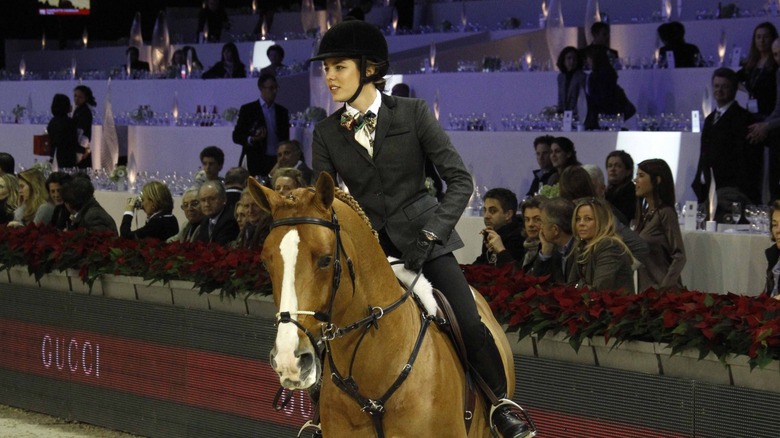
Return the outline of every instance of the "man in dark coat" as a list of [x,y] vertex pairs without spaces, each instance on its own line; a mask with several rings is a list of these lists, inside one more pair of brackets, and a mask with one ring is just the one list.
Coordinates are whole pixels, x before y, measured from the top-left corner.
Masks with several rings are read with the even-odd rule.
[[523,230],[523,222],[515,216],[518,205],[516,194],[505,188],[493,188],[484,195],[484,206],[483,217],[486,228],[482,230],[483,237],[482,252],[473,264],[489,264],[497,266],[501,266],[513,261],[522,262],[525,254]]

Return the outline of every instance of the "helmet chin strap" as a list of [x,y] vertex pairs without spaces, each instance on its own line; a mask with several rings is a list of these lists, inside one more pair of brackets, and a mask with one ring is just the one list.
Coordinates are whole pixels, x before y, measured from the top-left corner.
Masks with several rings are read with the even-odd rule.
[[356,91],[350,99],[345,102],[350,104],[356,100],[362,91],[364,85],[367,81],[365,74],[366,69],[366,65],[367,65],[365,56],[361,56],[360,61],[359,72],[360,70],[360,76],[359,85]]

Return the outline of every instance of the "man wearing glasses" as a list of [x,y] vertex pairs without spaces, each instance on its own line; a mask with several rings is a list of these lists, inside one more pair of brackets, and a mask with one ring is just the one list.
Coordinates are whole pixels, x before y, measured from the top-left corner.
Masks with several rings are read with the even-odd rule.
[[182,242],[194,242],[197,237],[200,224],[205,217],[200,209],[200,204],[198,198],[198,193],[199,189],[196,187],[190,187],[183,194],[181,207],[188,222],[181,228],[179,233],[167,240],[171,242],[177,241]]

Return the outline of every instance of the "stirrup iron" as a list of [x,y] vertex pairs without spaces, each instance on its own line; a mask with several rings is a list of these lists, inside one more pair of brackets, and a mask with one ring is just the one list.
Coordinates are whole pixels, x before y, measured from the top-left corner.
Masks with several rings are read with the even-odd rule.
[[319,423],[313,423],[312,420],[308,420],[300,429],[297,435],[298,438],[301,438],[302,434],[308,429],[314,429],[313,433],[312,431],[313,436],[322,436],[322,432],[321,427]]
[[492,432],[494,436],[500,436],[494,423],[493,419],[493,415],[497,409],[506,406],[510,406],[512,409],[520,414],[520,419],[526,423],[530,429],[530,433],[527,438],[535,437],[537,433],[537,429],[530,416],[525,409],[515,402],[506,398],[498,399],[498,404],[491,406],[489,414],[491,432]]

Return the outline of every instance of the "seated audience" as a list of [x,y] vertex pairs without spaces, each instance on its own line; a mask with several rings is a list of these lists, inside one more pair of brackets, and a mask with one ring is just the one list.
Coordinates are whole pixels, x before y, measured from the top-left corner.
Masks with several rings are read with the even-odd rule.
[[226,245],[237,238],[239,230],[237,222],[234,217],[233,210],[227,207],[227,199],[224,187],[219,181],[207,181],[200,187],[198,197],[201,210],[204,215],[204,219],[201,222],[197,240],[204,242],[211,242]]
[[[129,63],[130,73],[134,75],[139,72],[150,72],[150,66],[148,62],[140,61],[140,50],[136,47],[133,46],[126,49],[125,55]],[[128,65],[126,64],[123,68],[127,69]]]
[[9,174],[13,175],[15,172],[15,162],[14,157],[10,154],[6,152],[0,152],[0,175]]
[[271,183],[274,190],[285,196],[287,196],[295,189],[308,186],[303,179],[302,173],[298,169],[290,168],[278,168],[272,175]]
[[197,239],[199,227],[205,216],[203,215],[198,198],[199,187],[190,187],[183,193],[181,207],[187,221],[180,229],[179,233],[168,239],[168,242],[193,242]]
[[94,197],[94,187],[88,176],[81,174],[77,174],[69,181],[64,184],[61,189],[61,194],[63,201],[71,215],[68,227],[69,231],[83,228],[92,231],[110,231],[117,235],[117,229],[115,221],[103,208]]
[[203,80],[204,79],[237,78],[245,78],[247,74],[245,65],[241,62],[237,47],[234,43],[228,43],[223,46],[221,60],[218,62],[202,75]]
[[263,247],[264,242],[270,231],[271,217],[269,213],[261,209],[259,205],[253,199],[248,189],[244,189],[240,200],[236,207],[237,214],[240,206],[242,211],[245,216],[245,225],[241,230],[238,237],[231,245],[238,248],[259,249]]
[[[120,236],[127,239],[136,239],[153,238],[161,240],[166,240],[179,232],[178,222],[172,213],[173,207],[173,197],[165,184],[159,181],[151,181],[143,186],[141,194],[136,198],[130,198],[127,203],[120,228]],[[132,220],[134,216],[134,210],[142,208],[147,217],[145,225],[135,230],[131,231]],[[140,205],[136,202],[140,200]]]
[[575,47],[569,46],[563,49],[559,55],[556,65],[559,71],[557,78],[558,92],[557,111],[560,113],[571,110],[576,116],[578,111],[578,101],[580,93],[584,93],[586,76],[582,68],[582,61],[580,57],[580,53]]
[[241,197],[241,194],[246,186],[247,180],[250,176],[248,170],[242,167],[233,167],[226,172],[224,184],[228,201],[228,206],[231,208],[236,205]]
[[13,220],[14,216],[14,212],[18,206],[19,188],[18,179],[12,174],[8,173],[0,174],[0,225],[5,225]]
[[610,48],[610,36],[611,36],[609,24],[602,22],[596,22],[591,25],[590,31],[592,39],[591,44],[585,47],[582,51],[596,50],[606,55],[608,59],[609,64],[614,67],[619,61],[619,55],[617,50]]
[[627,226],[634,219],[636,208],[636,198],[633,177],[634,162],[631,156],[623,150],[617,150],[609,153],[606,158],[607,180],[607,186],[605,196],[606,200],[625,216]]
[[570,200],[559,197],[545,201],[541,205],[541,220],[539,237],[540,243],[539,252],[528,273],[534,276],[549,276],[549,282],[557,284],[565,284],[574,261],[569,256],[575,241],[572,230],[572,221],[574,209],[574,205]]
[[701,60],[701,55],[698,47],[685,41],[685,28],[682,23],[676,21],[661,24],[657,29],[658,37],[664,45],[659,50],[659,64],[669,66],[669,53],[673,54],[675,68],[681,68],[698,67]]
[[201,34],[205,34],[204,36],[208,42],[220,42],[223,28],[227,30],[231,29],[231,24],[227,14],[226,10],[219,0],[206,0],[198,15],[197,40],[200,41]]
[[224,159],[225,161],[224,153],[218,146],[208,146],[201,151],[200,154],[201,167],[204,172],[207,181],[214,180],[222,181],[222,179],[219,175],[224,165]]
[[554,141],[555,137],[546,135],[535,138],[534,142],[534,146],[536,158],[539,168],[533,171],[534,178],[530,187],[526,195],[528,197],[538,194],[543,186],[550,184],[553,176],[557,174],[557,170],[553,165],[551,159],[551,146]]
[[268,47],[266,54],[271,64],[260,70],[260,75],[269,74],[277,77],[286,67],[283,63],[285,52],[282,46],[275,44]]
[[310,185],[312,181],[313,172],[305,162],[302,151],[302,146],[298,140],[293,139],[279,142],[277,149],[277,160],[270,172],[271,176],[276,169],[285,167],[298,169],[301,172],[304,185]]
[[71,111],[70,99],[63,94],[56,94],[53,99],[51,106],[52,119],[48,123],[46,130],[49,136],[49,141],[51,149],[51,161],[56,155],[57,163],[59,169],[72,168],[76,167],[80,160],[78,154],[84,153],[88,150],[79,144],[78,135],[78,130],[76,122],[68,116]]
[[615,221],[608,205],[603,201],[597,198],[587,198],[577,202],[571,227],[576,231],[577,241],[570,256],[574,262],[573,268],[568,272],[567,283],[579,288],[586,287],[592,290],[614,290],[621,289],[631,293],[635,291],[633,280],[632,259],[631,252],[615,231]]
[[525,251],[523,244],[524,240],[523,233],[523,224],[516,214],[518,203],[516,195],[508,189],[502,188],[494,188],[487,191],[484,196],[483,219],[486,226],[481,232],[483,239],[481,255],[475,260],[473,264],[490,264],[496,266],[501,266],[511,262],[522,262]]
[[531,268],[537,257],[540,247],[540,242],[539,235],[541,227],[541,203],[548,199],[543,196],[535,196],[521,203],[521,210],[524,223],[525,240],[523,244],[525,252],[522,263],[523,270],[527,272],[531,270]]
[[712,81],[713,96],[718,108],[705,118],[701,135],[700,155],[694,180],[692,186],[700,204],[707,199],[713,173],[716,189],[729,187],[737,189],[757,204],[761,204],[761,190],[763,170],[763,146],[749,144],[747,140],[748,128],[752,118],[751,114],[739,105],[736,99],[738,85],[736,74],[728,68],[719,68],[713,72]]
[[779,292],[780,278],[780,201],[776,200],[772,205],[771,214],[771,239],[774,244],[765,250],[767,261],[766,281],[764,294],[776,299],[780,299],[780,290]]
[[8,223],[8,226],[15,227],[23,226],[31,224],[46,224],[50,223],[54,208],[54,205],[49,202],[49,196],[45,184],[43,173],[39,169],[32,168],[21,172],[17,175],[19,184],[19,202],[17,208],[14,213],[14,220]]
[[646,241],[651,250],[638,271],[638,291],[641,292],[649,288],[662,289],[682,286],[681,273],[686,261],[685,251],[675,206],[675,186],[671,170],[666,162],[660,159],[649,159],[639,163],[635,180],[637,203],[637,224],[636,231],[642,239]]
[[61,194],[61,190],[63,185],[72,179],[72,176],[63,172],[52,172],[46,180],[46,188],[50,199],[54,206],[53,214],[49,223],[61,231],[67,229],[70,213],[64,203]]
[[188,45],[180,49],[184,52],[185,60],[192,72],[198,72],[203,70],[204,68],[201,62],[198,57],[196,49],[192,46]]
[[569,166],[582,164],[577,159],[577,155],[574,144],[568,137],[555,137],[550,148],[550,161],[555,170],[555,174],[551,175],[548,181],[549,184],[557,184],[563,171]]

